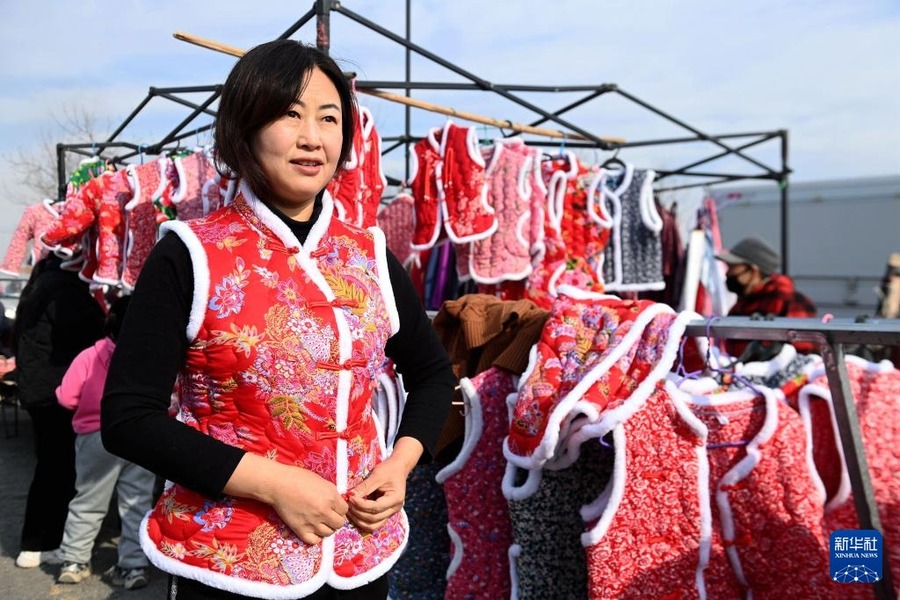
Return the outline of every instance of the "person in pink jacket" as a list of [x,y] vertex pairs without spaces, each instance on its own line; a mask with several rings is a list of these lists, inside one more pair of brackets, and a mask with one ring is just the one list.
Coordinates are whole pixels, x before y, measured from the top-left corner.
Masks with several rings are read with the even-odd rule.
[[74,411],[73,426],[76,433],[76,494],[70,503],[60,552],[64,562],[57,583],[77,584],[91,575],[90,560],[96,537],[100,530],[114,490],[117,494],[122,528],[118,549],[118,563],[104,573],[105,580],[131,590],[148,585],[148,561],[140,546],[139,527],[142,519],[152,506],[155,476],[145,469],[107,452],[102,445],[100,430],[100,403],[116,338],[130,298],[126,296],[115,301],[110,308],[106,321],[106,336],[78,355],[67,370],[56,392],[60,406]]

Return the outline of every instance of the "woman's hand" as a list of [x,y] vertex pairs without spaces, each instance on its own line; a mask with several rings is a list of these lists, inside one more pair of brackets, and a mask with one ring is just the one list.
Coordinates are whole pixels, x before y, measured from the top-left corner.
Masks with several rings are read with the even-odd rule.
[[417,463],[423,451],[421,443],[411,437],[403,437],[396,441],[392,455],[374,468],[367,478],[348,493],[349,503],[348,517],[362,533],[371,533],[382,525],[402,508],[405,499],[406,481],[410,471]]
[[283,480],[281,485],[276,486],[271,504],[286,525],[306,544],[314,544],[331,535],[347,523],[348,503],[341,497],[335,485],[311,471],[297,467],[291,467],[293,472]]
[[316,544],[346,524],[349,506],[339,493],[335,485],[309,470],[279,463],[247,452],[240,462],[223,490],[230,495],[255,499],[272,506],[288,527],[306,544]]

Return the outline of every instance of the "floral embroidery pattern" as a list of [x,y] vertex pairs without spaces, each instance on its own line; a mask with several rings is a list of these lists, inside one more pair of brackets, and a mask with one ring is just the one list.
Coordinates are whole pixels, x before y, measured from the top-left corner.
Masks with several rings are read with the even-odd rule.
[[201,531],[208,532],[217,529],[222,529],[229,523],[234,511],[229,500],[225,500],[221,505],[213,502],[205,502],[203,508],[199,512],[195,514],[193,520],[197,523],[203,526]]

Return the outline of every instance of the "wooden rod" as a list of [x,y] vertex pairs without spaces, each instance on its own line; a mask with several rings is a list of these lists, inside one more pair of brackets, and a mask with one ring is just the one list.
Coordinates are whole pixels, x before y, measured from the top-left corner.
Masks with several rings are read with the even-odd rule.
[[[428,111],[458,118],[464,120],[497,127],[503,129],[560,139],[591,140],[579,134],[544,128],[535,127],[506,120],[488,117],[435,104],[375,89],[357,87],[357,92]],[[237,57],[243,56],[245,51],[239,48],[183,32],[176,32],[173,34],[176,39]],[[623,137],[598,136],[604,142],[615,144],[622,144],[627,142]]]

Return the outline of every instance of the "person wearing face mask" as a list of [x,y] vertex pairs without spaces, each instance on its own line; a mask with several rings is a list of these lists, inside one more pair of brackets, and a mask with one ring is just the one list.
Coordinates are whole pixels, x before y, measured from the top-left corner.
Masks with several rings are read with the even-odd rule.
[[[727,251],[718,254],[717,258],[727,264],[726,288],[737,295],[738,299],[729,312],[728,316],[750,316],[756,314],[779,317],[815,317],[817,310],[814,304],[808,297],[796,290],[793,279],[787,275],[778,273],[781,261],[779,253],[762,239],[752,236],[740,240]],[[748,345],[748,341],[730,340],[725,344],[728,353],[736,357],[742,356]],[[794,343],[797,350],[803,353],[815,352],[815,345],[810,343]]]

